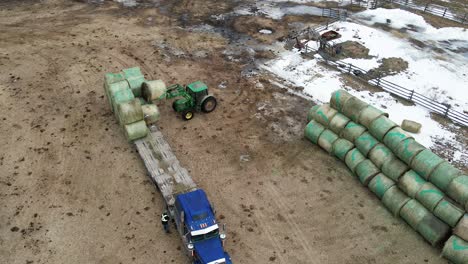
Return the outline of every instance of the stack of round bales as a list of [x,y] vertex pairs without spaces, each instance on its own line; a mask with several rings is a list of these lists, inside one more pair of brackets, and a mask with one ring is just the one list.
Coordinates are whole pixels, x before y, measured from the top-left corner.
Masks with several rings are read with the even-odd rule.
[[[466,217],[466,225],[462,223],[465,206],[468,207],[468,177],[448,163],[414,140],[414,138],[404,131],[395,123],[389,119],[387,114],[370,105],[365,103],[343,90],[338,90],[332,94],[330,104],[312,107],[308,113],[307,118],[309,122],[305,130],[305,137],[317,144],[343,161],[353,173],[357,175],[361,183],[366,186],[379,197],[387,208],[396,216],[400,216],[432,245],[436,245],[446,240],[450,234],[450,227],[458,229],[458,238],[463,240],[464,233],[468,238],[468,217]],[[459,203],[462,207],[457,206],[453,200]],[[462,258],[457,255],[455,259]]]

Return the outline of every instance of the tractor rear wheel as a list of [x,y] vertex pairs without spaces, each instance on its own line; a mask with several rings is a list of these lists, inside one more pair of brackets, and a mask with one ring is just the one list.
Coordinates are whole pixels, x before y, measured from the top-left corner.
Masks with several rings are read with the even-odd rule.
[[176,107],[176,102],[175,100],[172,104],[172,107],[175,112],[177,112]]
[[194,115],[193,112],[194,111],[188,110],[184,111],[182,114],[182,118],[187,121],[192,119]]
[[216,108],[217,104],[216,98],[213,96],[209,95],[203,100],[201,106],[201,110],[206,113],[212,112]]

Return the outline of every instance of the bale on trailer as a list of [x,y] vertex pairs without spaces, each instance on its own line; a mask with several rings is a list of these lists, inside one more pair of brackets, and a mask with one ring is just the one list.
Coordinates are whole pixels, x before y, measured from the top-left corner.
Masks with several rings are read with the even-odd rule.
[[395,216],[399,216],[401,208],[411,199],[407,196],[396,186],[391,186],[384,194],[382,200],[383,203],[390,212]]
[[304,132],[304,136],[313,143],[316,144],[318,144],[318,140],[320,136],[325,129],[322,125],[317,122],[313,120],[311,120],[307,125]]
[[125,81],[117,81],[119,82],[112,83],[107,85],[108,97],[112,113],[113,112],[115,111],[114,106],[114,99],[113,99],[116,93],[117,93],[124,90],[130,89],[127,82]]
[[337,113],[331,120],[329,124],[329,129],[331,130],[338,135],[340,135],[343,130],[346,126],[351,120],[347,117],[344,115],[340,113]]
[[345,104],[349,98],[354,97],[346,91],[341,89],[332,93],[331,100],[330,98],[330,103],[331,107],[332,107],[340,112],[342,112],[343,108]]
[[153,104],[147,104],[141,106],[143,113],[144,119],[147,125],[151,125],[156,123],[159,119],[160,118],[160,114],[159,110],[157,106]]
[[456,201],[461,205],[463,206],[468,203],[468,176],[464,175],[462,175],[452,180],[447,189],[447,195],[454,199]]
[[358,149],[354,148],[347,153],[345,157],[345,163],[350,170],[354,173],[356,168],[358,164],[365,160],[365,158],[360,152]]
[[421,176],[427,180],[436,167],[443,162],[445,161],[428,149],[425,149],[415,156],[410,164],[411,168]]
[[334,133],[331,131],[327,129],[325,129],[321,134],[319,137],[318,141],[318,145],[328,152],[328,153],[332,153],[333,149],[332,147],[334,142],[338,140],[338,136]]
[[131,89],[133,93],[136,97],[140,97],[142,93],[141,92],[142,85],[145,80],[144,76],[141,72],[140,68],[138,67],[132,67],[134,68],[123,69],[123,74]]
[[372,121],[372,122],[369,127],[369,131],[370,131],[372,135],[380,141],[382,141],[386,134],[392,129],[396,127],[398,125],[385,116],[381,116]]
[[464,264],[468,263],[468,242],[462,239],[455,235],[452,235],[446,242],[443,248],[442,252],[442,256],[449,260],[455,264]]
[[114,93],[112,98],[113,108],[116,115],[117,117],[117,108],[119,104],[131,101],[135,98],[131,90],[130,89],[126,89],[124,90],[118,91]]
[[383,141],[383,143],[390,149],[394,152],[396,152],[398,144],[402,141],[409,138],[414,138],[409,135],[402,129],[400,127],[396,127],[392,129],[384,136]]
[[125,135],[128,141],[132,141],[145,137],[148,133],[148,129],[144,120],[142,120],[137,122],[130,124],[125,125],[124,128]]
[[359,117],[361,113],[362,110],[366,108],[369,104],[368,104],[357,98],[353,96],[347,100],[341,112],[355,122],[359,122]]
[[427,182],[417,191],[416,195],[416,199],[421,203],[429,210],[433,212],[435,208],[443,198],[444,197],[444,193],[431,183]]
[[399,188],[402,190],[412,198],[415,198],[417,193],[422,187],[426,182],[423,178],[422,178],[415,172],[411,170],[407,172],[406,172],[400,179],[398,183]]
[[151,102],[158,99],[164,94],[166,93],[167,89],[166,85],[165,84],[162,80],[153,80],[151,81],[145,81],[142,85],[142,96],[146,101]]
[[379,173],[369,182],[368,186],[371,191],[381,200],[383,196],[387,190],[393,186],[395,186],[395,182],[389,178],[384,175],[383,173]]
[[340,136],[352,142],[353,142],[366,131],[366,128],[354,122],[350,121],[341,132]]
[[468,214],[464,214],[455,227],[453,231],[454,234],[463,239],[466,241],[468,241]]
[[329,104],[325,104],[317,108],[315,112],[311,112],[312,118],[312,119],[325,126],[326,127],[328,127],[330,122],[334,116],[338,113],[338,111],[332,108],[331,108]]
[[339,138],[333,144],[333,154],[341,160],[344,161],[347,153],[352,149],[354,148],[354,145],[349,141],[345,139]]
[[451,227],[455,227],[460,220],[463,216],[464,215],[464,211],[449,201],[444,198],[445,199],[441,200],[434,210],[434,215],[436,216],[446,223]]
[[400,212],[400,216],[414,229],[416,230],[418,226],[418,225],[423,219],[425,217],[430,213],[424,206],[417,201],[413,199],[411,199],[403,206]]
[[381,169],[384,163],[389,161],[393,159],[395,157],[391,150],[388,148],[383,144],[377,144],[369,153],[369,159],[371,159],[374,164],[380,169]]
[[127,102],[124,102],[117,105],[117,110],[116,112],[120,125],[124,126],[125,125],[139,121],[143,119],[143,113],[141,103],[138,99],[134,99]]
[[370,150],[378,144],[379,144],[378,140],[372,136],[369,132],[365,132],[355,139],[354,143],[359,150],[363,155],[367,157]]
[[450,227],[432,214],[428,214],[420,221],[417,227],[417,231],[433,246],[439,245],[444,241],[450,236],[450,231],[451,231]]
[[395,154],[403,161],[407,164],[410,165],[414,157],[426,148],[417,142],[412,138],[409,138],[402,141],[397,145]]
[[395,181],[398,181],[403,174],[409,170],[409,167],[404,163],[396,157],[394,157],[390,160],[388,160],[383,164],[381,169],[383,173],[391,179]]
[[436,167],[429,177],[429,181],[430,181],[442,190],[446,191],[448,187],[452,180],[461,175],[462,173],[461,171],[457,169],[448,162],[444,161]]
[[368,128],[369,128],[371,123],[376,119],[382,116],[384,116],[388,117],[388,114],[378,109],[371,105],[368,105],[366,108],[362,109],[362,110],[359,116],[359,123]]
[[111,111],[113,111],[112,107],[111,96],[109,91],[109,87],[111,84],[123,81],[125,81],[124,77],[122,73],[106,73],[103,87],[104,87],[106,97],[111,108]]
[[380,172],[379,170],[374,164],[371,160],[367,159],[357,165],[355,170],[358,177],[360,181],[364,186],[368,186],[369,182]]

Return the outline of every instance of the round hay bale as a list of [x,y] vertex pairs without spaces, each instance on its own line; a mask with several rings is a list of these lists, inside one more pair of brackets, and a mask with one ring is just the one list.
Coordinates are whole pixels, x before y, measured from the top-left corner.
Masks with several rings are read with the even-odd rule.
[[386,134],[392,129],[396,127],[398,125],[385,116],[381,116],[372,121],[372,122],[369,127],[369,131],[370,131],[372,135],[380,141],[382,141]]
[[432,173],[437,166],[441,164],[444,160],[434,153],[428,149],[425,149],[415,156],[412,161],[410,165],[411,168],[421,176],[426,179],[429,179],[430,174]]
[[142,85],[142,96],[147,102],[151,102],[158,99],[166,93],[167,89],[166,85],[165,84],[162,80],[155,80],[151,81],[145,81]]
[[121,103],[117,105],[117,114],[120,125],[125,125],[136,122],[142,120],[144,116],[143,115],[142,107],[140,101],[137,99],[133,99],[133,100],[126,102]]
[[342,112],[344,106],[347,100],[353,96],[346,91],[341,89],[332,93],[331,100],[330,98],[330,103],[331,107],[332,107],[340,112]]
[[380,172],[378,168],[373,164],[371,160],[367,159],[359,163],[356,167],[356,173],[360,181],[364,186],[368,186],[369,182]]
[[418,225],[423,219],[427,215],[431,213],[421,204],[417,201],[413,199],[411,199],[403,206],[400,212],[400,216],[414,229],[416,230]]
[[464,211],[451,202],[444,198],[445,199],[441,200],[434,210],[434,215],[452,227],[455,227],[460,220],[463,216],[464,215]]
[[384,194],[382,200],[383,203],[390,212],[395,216],[399,216],[401,208],[411,199],[407,196],[401,191],[399,189],[397,186],[391,186]]
[[307,125],[304,132],[304,136],[310,141],[315,144],[318,144],[318,140],[320,136],[325,129],[322,125],[317,122],[313,120],[311,120]]
[[321,106],[314,112],[312,112],[312,119],[313,119],[326,127],[328,127],[331,119],[338,113],[338,111],[332,108],[331,108],[329,104],[325,104]]
[[349,118],[344,115],[340,113],[337,113],[331,120],[329,124],[329,129],[331,130],[339,136],[347,124],[351,121]]
[[353,96],[347,100],[341,112],[355,122],[359,122],[359,120],[358,120],[362,110],[368,106],[368,104],[357,98]]
[[430,213],[423,218],[419,223],[417,227],[417,231],[433,246],[438,246],[450,236],[450,231],[451,231],[450,227],[432,214]]
[[118,91],[114,93],[112,98],[113,108],[115,112],[116,116],[117,114],[117,106],[122,103],[128,102],[134,99],[136,99],[135,98],[131,90],[130,89],[126,89],[124,90]]
[[112,112],[114,112],[114,106],[113,99],[115,94],[121,91],[130,89],[127,82],[124,80],[125,81],[121,81],[113,83],[107,85],[108,97],[110,104]]
[[369,159],[380,169],[381,169],[384,163],[389,161],[393,159],[395,157],[391,150],[388,148],[383,144],[380,143],[373,148],[372,148],[370,152],[369,153]]
[[407,172],[400,178],[400,179],[398,183],[399,188],[402,190],[412,198],[415,198],[417,193],[422,187],[426,182],[423,178],[420,177],[417,173],[412,170],[411,170]]
[[333,144],[337,139],[338,141],[338,136],[334,133],[331,131],[327,129],[325,129],[321,134],[319,137],[318,141],[318,145],[328,152],[328,153],[332,153],[333,149]]
[[344,161],[345,159],[346,154],[352,149],[354,148],[354,145],[349,141],[345,139],[339,138],[333,144],[333,154],[341,160]]
[[313,118],[313,114],[317,111],[320,106],[321,105],[314,105],[313,108],[312,106],[308,112],[307,117],[307,122],[310,122]]
[[464,264],[468,263],[468,242],[455,235],[452,235],[446,242],[443,248],[442,252],[442,256],[455,264]]
[[124,74],[120,72],[118,73],[106,73],[105,76],[105,82],[106,84],[110,84],[122,81],[126,80],[125,79],[123,75]]
[[148,129],[144,120],[143,120],[130,124],[128,124],[124,126],[125,135],[128,141],[132,141],[145,137],[148,133]]
[[141,106],[142,108],[144,119],[147,125],[151,125],[156,123],[160,118],[160,114],[159,110],[157,106],[153,104],[147,104]]
[[431,183],[430,182],[426,182],[420,189],[416,194],[416,199],[421,203],[429,210],[433,212],[435,208],[443,198],[446,195],[435,186]]
[[464,175],[462,175],[452,180],[447,189],[447,195],[449,196],[461,205],[465,205],[468,201],[468,176]]
[[429,179],[432,183],[441,189],[441,190],[446,191],[451,181],[462,174],[462,172],[453,166],[448,162],[444,161],[436,167],[432,173],[430,174]]
[[412,138],[408,138],[400,142],[397,147],[397,151],[395,153],[399,158],[407,164],[410,165],[414,157],[426,148],[417,142]]
[[403,174],[409,170],[409,167],[404,163],[396,157],[395,156],[390,160],[386,160],[388,161],[384,162],[381,169],[383,173],[391,179],[397,182]]
[[358,149],[354,148],[347,153],[345,157],[345,163],[350,170],[354,173],[356,168],[358,164],[365,160],[365,157],[360,153]]
[[388,189],[395,185],[395,182],[389,178],[384,175],[383,173],[378,173],[369,183],[369,188],[380,200]]
[[124,69],[122,71],[124,76],[126,79],[129,78],[136,76],[140,76],[143,75],[139,67],[134,67],[130,68]]
[[463,216],[456,225],[453,231],[454,234],[463,239],[467,241],[468,241],[468,214],[464,214]]
[[378,144],[379,144],[378,140],[372,136],[369,132],[365,132],[355,139],[354,143],[359,150],[363,155],[367,157],[369,152],[373,148]]
[[397,147],[400,142],[404,140],[412,137],[405,132],[404,130],[399,127],[396,127],[392,129],[384,136],[383,141],[383,143],[390,149],[394,152],[398,151],[397,150]]
[[406,119],[402,121],[401,128],[406,131],[413,133],[419,133],[422,126],[420,123],[414,121],[408,120],[406,120]]
[[356,142],[354,141],[365,132],[366,132],[366,128],[354,122],[350,121],[341,132],[341,137],[342,137],[352,142]]
[[379,117],[384,116],[388,117],[388,114],[378,109],[371,105],[369,105],[360,112],[358,123],[359,123],[368,128],[369,128],[371,123],[376,119]]

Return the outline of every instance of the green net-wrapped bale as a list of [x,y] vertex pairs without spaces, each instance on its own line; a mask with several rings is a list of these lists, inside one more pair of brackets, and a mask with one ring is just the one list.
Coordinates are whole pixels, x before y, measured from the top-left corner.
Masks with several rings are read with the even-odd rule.
[[400,179],[398,183],[399,188],[402,190],[412,198],[415,198],[417,193],[422,187],[426,182],[423,178],[422,178],[415,172],[411,170],[407,172],[406,172]]
[[392,129],[396,127],[398,125],[385,116],[381,116],[377,118],[370,124],[369,129],[372,135],[380,141],[382,141],[385,135]]
[[465,212],[454,204],[444,198],[435,208],[434,211],[434,215],[452,227],[455,227],[460,220],[463,216]]
[[413,199],[411,199],[403,206],[400,212],[400,216],[414,229],[416,230],[418,225],[426,215],[430,214],[430,212],[421,204],[417,201]]
[[379,144],[379,141],[368,132],[365,132],[355,139],[354,143],[359,150],[363,155],[367,157],[369,152],[373,148],[378,144]]
[[349,141],[345,139],[339,138],[333,144],[333,154],[341,160],[344,161],[347,153],[352,149],[354,148],[354,145]]
[[390,149],[394,152],[398,151],[397,150],[397,147],[400,142],[404,140],[412,137],[405,132],[404,130],[399,127],[396,127],[392,129],[384,136],[383,141],[383,143]]
[[371,191],[381,200],[383,196],[387,190],[394,186],[395,186],[395,182],[389,178],[384,175],[383,173],[379,173],[370,181],[368,186]]
[[366,128],[354,122],[350,121],[345,127],[342,131],[340,136],[352,142],[353,142],[366,131]]
[[383,203],[390,212],[395,216],[399,216],[401,208],[411,199],[406,195],[396,186],[391,186],[384,194],[382,200]]
[[160,114],[159,110],[157,106],[153,104],[147,104],[141,106],[143,113],[144,119],[147,125],[152,125],[156,123],[159,119],[160,118]]
[[384,145],[383,144],[379,144],[373,148],[369,153],[369,159],[380,169],[381,169],[384,163],[389,161],[393,159],[395,157],[391,150]]
[[141,72],[140,68],[138,67],[135,67],[131,68],[125,69],[122,71],[126,80],[129,84],[130,88],[136,97],[140,97],[142,93],[141,91],[142,85],[145,80],[144,76]]
[[[167,89],[166,85],[165,84],[162,80],[154,80],[150,81],[145,81],[142,85],[142,95],[145,100],[149,102],[159,99],[166,93]],[[313,106],[317,108],[319,107],[317,106]]]
[[106,73],[105,76],[105,82],[106,84],[110,84],[126,80],[122,73],[118,72],[120,73]]
[[331,130],[339,136],[347,124],[351,121],[349,118],[344,115],[340,113],[337,113],[331,120],[328,127]]
[[426,179],[429,179],[430,174],[432,173],[437,166],[443,162],[445,161],[428,149],[425,149],[418,154],[414,157],[411,163],[411,168],[415,171],[421,176]]
[[353,96],[346,91],[341,89],[332,93],[331,100],[330,98],[330,103],[331,107],[332,107],[340,112],[342,112],[344,106],[348,99],[349,99]]
[[354,173],[356,168],[358,164],[365,160],[365,157],[360,153],[358,149],[354,148],[347,153],[345,157],[345,163],[350,170]]
[[125,125],[139,121],[143,119],[143,112],[141,104],[139,100],[137,99],[133,99],[133,100],[126,102],[121,103],[117,105],[117,114],[120,125]]
[[321,106],[314,112],[312,112],[312,119],[313,119],[326,127],[328,127],[330,122],[334,116],[339,112],[329,106],[331,105],[325,104]]
[[125,135],[128,141],[132,141],[145,137],[148,133],[148,129],[144,120],[142,120],[137,122],[130,124],[125,125],[124,128]]
[[402,121],[401,128],[405,130],[406,131],[413,133],[419,133],[422,126],[422,124],[414,121],[408,120],[407,121],[406,119]]
[[443,198],[444,197],[444,193],[430,182],[426,182],[417,192],[416,195],[416,199],[421,203],[429,210],[433,212],[435,208]]
[[399,158],[407,164],[410,165],[414,157],[426,148],[417,142],[412,138],[408,138],[400,142],[396,148],[397,150],[395,153]]
[[446,241],[449,236],[451,231],[450,227],[432,214],[430,213],[423,218],[419,223],[417,227],[417,231],[433,246],[437,246]]
[[114,96],[118,93],[125,90],[129,90],[128,82],[124,81],[120,81],[118,82],[112,83],[107,85],[108,97],[110,101],[111,111],[113,112],[115,111],[114,106]]
[[131,90],[130,89],[126,89],[124,90],[118,91],[113,94],[112,100],[114,112],[115,112],[117,117],[118,119],[117,112],[117,106],[122,103],[128,102],[134,100],[135,98]]
[[[307,122],[311,122],[309,121],[313,120],[313,115],[320,107],[320,105],[315,105],[313,106],[312,106],[308,112],[307,117]],[[159,97],[157,97],[152,100],[155,100]]]
[[373,121],[378,118],[382,116],[384,116],[388,117],[388,114],[378,109],[371,105],[369,105],[361,111],[359,118],[359,123],[368,128]]
[[462,173],[461,171],[457,169],[448,162],[444,161],[436,167],[429,177],[429,181],[430,181],[439,188],[444,191],[446,191],[451,181],[461,175]]
[[322,125],[317,122],[313,120],[311,120],[307,125],[304,132],[305,137],[313,143],[316,144],[318,144],[318,140],[320,136],[325,129]]
[[455,264],[464,264],[468,263],[468,242],[455,235],[452,235],[446,242],[443,248],[442,252],[442,256]]
[[341,112],[355,122],[359,122],[359,117],[361,113],[362,110],[368,106],[368,104],[359,99],[355,97],[350,97],[346,102]]
[[338,141],[338,136],[334,133],[331,131],[327,129],[325,129],[321,134],[318,140],[318,145],[328,152],[328,153],[332,153],[333,149],[333,144],[337,139]]
[[452,181],[449,185],[446,192],[448,196],[449,196],[461,205],[465,205],[468,201],[468,176],[464,175],[462,175],[452,180]]
[[409,167],[403,162],[396,157],[394,157],[390,160],[386,160],[388,161],[384,162],[381,169],[384,174],[394,181],[398,181],[402,175],[408,171]]
[[453,231],[454,234],[463,239],[466,241],[468,241],[468,214],[464,214],[463,216],[456,225]]
[[356,173],[360,181],[364,186],[368,186],[369,182],[380,172],[379,170],[374,164],[371,160],[367,159],[359,163],[356,167]]

